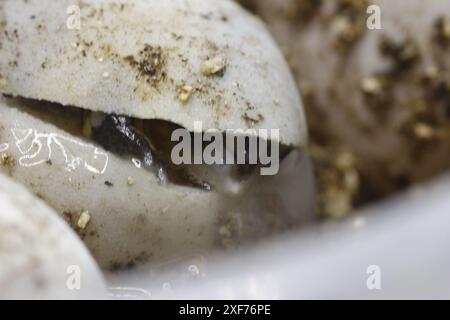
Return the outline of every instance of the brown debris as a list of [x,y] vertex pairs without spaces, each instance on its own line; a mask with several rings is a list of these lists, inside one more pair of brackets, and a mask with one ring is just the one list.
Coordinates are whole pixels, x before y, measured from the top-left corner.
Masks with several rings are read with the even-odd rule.
[[193,87],[189,85],[185,85],[179,89],[179,93],[178,98],[181,103],[186,104],[190,101],[194,89]]
[[368,5],[367,0],[336,0],[336,7],[333,19],[331,25],[331,31],[336,37],[335,45],[336,49],[342,52],[348,52],[361,38],[367,30],[365,13]]
[[363,78],[361,82],[361,89],[365,94],[370,95],[377,95],[382,93],[383,88],[383,84],[381,79],[377,77],[371,76],[369,77]]
[[419,49],[416,43],[412,39],[408,38],[402,41],[397,41],[391,38],[384,36],[381,40],[379,46],[380,52],[386,57],[392,60],[393,64],[394,71],[400,72],[403,71],[408,70],[417,65],[421,61],[421,57]]
[[77,227],[81,230],[85,230],[91,219],[91,217],[88,211],[83,211],[80,215],[77,222]]
[[320,215],[326,218],[341,218],[346,216],[353,210],[353,205],[360,188],[360,176],[358,171],[356,158],[352,153],[348,151],[332,149],[328,146],[324,147],[317,145],[310,146],[310,153],[315,163],[318,186],[319,201],[318,203]]
[[138,57],[131,56],[131,55],[124,58],[131,66],[137,69],[139,73],[139,77],[144,77],[148,83],[155,86],[161,81],[165,79],[167,75],[165,71],[165,56],[161,47],[154,47],[148,44],[146,44],[143,49],[139,52]]
[[10,155],[6,153],[3,153],[0,157],[0,165],[3,166],[7,167],[12,168],[16,166],[16,160]]
[[219,55],[220,56],[215,56],[214,58],[206,60],[202,65],[201,70],[202,74],[206,76],[211,76],[218,75],[222,76],[224,71],[226,67],[226,61],[224,57]]
[[287,18],[300,23],[306,23],[310,21],[320,9],[323,2],[322,0],[289,0],[284,8],[284,14]]
[[92,218],[88,210],[81,210],[83,211],[73,212],[68,212],[70,211],[63,212],[63,217],[64,219],[69,225],[80,237],[82,239],[89,235],[87,232],[88,227],[92,219],[90,218]]
[[435,24],[435,38],[437,42],[441,47],[446,48],[447,48],[450,43],[450,18],[443,16],[438,19]]

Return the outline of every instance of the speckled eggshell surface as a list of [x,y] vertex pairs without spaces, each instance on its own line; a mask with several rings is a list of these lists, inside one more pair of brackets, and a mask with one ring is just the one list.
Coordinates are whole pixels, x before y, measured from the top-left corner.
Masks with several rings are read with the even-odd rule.
[[72,230],[48,207],[40,200],[31,195],[24,187],[18,185],[2,174],[0,174],[0,299],[86,299],[90,298],[103,299],[108,298],[107,292],[103,278],[97,266],[85,247]]
[[[450,2],[446,0],[386,0],[382,1],[356,0],[345,1],[333,0],[322,1],[308,0],[303,1],[285,0],[275,1],[241,0],[263,18],[277,41],[284,50],[295,73],[303,97],[311,131],[315,141],[332,147],[336,145],[351,151],[358,158],[358,167],[372,190],[383,193],[430,178],[446,170],[450,162],[450,154],[448,121],[450,89]],[[369,29],[367,25],[375,28],[379,20],[381,29]]]
[[[307,134],[302,105],[289,69],[281,53],[262,23],[231,1],[201,0],[184,0],[162,1],[158,0],[106,1],[33,0],[27,1],[5,0],[0,4],[0,13],[3,23],[0,27],[0,73],[1,77],[0,92],[23,97],[54,102],[109,113],[117,113],[144,119],[167,119],[194,132],[194,121],[201,120],[204,128],[215,128],[221,130],[255,128],[280,129],[280,143],[299,147],[306,146]],[[179,99],[184,87],[190,88],[189,99]]]

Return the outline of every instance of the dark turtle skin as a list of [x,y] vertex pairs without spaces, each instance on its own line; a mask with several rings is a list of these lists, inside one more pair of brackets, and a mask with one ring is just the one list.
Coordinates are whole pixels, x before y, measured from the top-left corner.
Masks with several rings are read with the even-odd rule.
[[131,157],[140,160],[145,168],[150,170],[156,174],[161,179],[164,170],[161,162],[157,157],[155,152],[149,139],[133,125],[133,119],[120,115],[110,114],[112,115],[103,115],[103,121],[97,126],[92,126],[91,138],[107,150],[123,157]]

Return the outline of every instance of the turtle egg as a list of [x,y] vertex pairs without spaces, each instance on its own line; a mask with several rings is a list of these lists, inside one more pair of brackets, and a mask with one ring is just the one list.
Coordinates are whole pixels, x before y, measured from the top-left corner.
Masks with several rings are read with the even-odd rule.
[[[81,28],[67,28],[67,22],[77,18],[66,13],[72,1],[29,0],[21,1],[4,0],[0,9],[6,23],[0,25],[0,73],[3,80],[0,90],[5,96],[0,102],[0,141],[10,147],[3,152],[16,161],[0,168],[47,202],[75,229],[104,269],[117,270],[238,246],[314,220],[314,181],[307,151],[307,129],[301,99],[285,59],[261,21],[247,13],[232,1],[184,0],[83,1],[79,11]],[[254,142],[279,145],[279,172],[272,176],[261,176],[261,166],[253,164],[230,164],[219,161],[213,165],[190,163],[176,164],[171,155],[175,146],[171,138],[179,128],[194,138],[210,130],[229,137],[228,130],[245,130]],[[266,135],[272,130],[279,130],[279,135]],[[244,161],[248,154],[244,141]],[[230,151],[232,159],[238,153]],[[86,211],[91,218],[86,222]]]
[[[102,274],[88,251],[72,230],[58,217],[56,213],[41,201],[33,196],[23,187],[18,185],[5,176],[0,174],[0,298],[5,299],[82,299],[93,298],[100,299],[107,298],[107,293]],[[4,156],[2,161],[6,161]]]
[[[353,158],[353,168],[359,176],[360,183],[359,202],[373,200],[440,174],[449,168],[450,154],[448,117],[450,109],[450,54],[450,2],[445,0],[422,1],[418,0],[398,0],[380,1],[358,0],[302,1],[285,0],[281,1],[240,1],[266,21],[275,37],[283,48],[294,71],[305,103],[314,150],[320,150],[313,155],[319,163],[323,163],[323,153],[351,154]],[[351,193],[356,189],[346,186],[343,178],[338,187]],[[346,176],[340,169],[337,175]],[[332,162],[340,162],[337,156]]]

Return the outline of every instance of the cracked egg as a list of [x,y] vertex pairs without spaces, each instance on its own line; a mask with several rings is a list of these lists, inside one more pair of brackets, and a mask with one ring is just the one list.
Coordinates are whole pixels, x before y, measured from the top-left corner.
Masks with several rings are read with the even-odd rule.
[[[103,268],[114,270],[207,252],[214,249],[235,247],[241,243],[268,236],[314,218],[314,184],[310,162],[306,150],[307,137],[302,104],[286,62],[261,22],[230,1],[137,1],[83,1],[74,14],[66,14],[71,1],[3,1],[0,13],[5,23],[1,25],[0,73],[2,80],[0,91],[4,96],[0,102],[0,139],[6,159],[0,169],[52,206],[79,234]],[[279,129],[279,136],[272,139],[279,147],[281,161],[278,175],[261,176],[256,165],[175,165],[171,158],[171,134],[178,129],[186,129],[194,136],[211,127],[226,136],[229,129],[255,130],[247,138],[267,142],[268,137],[260,134],[261,130]],[[197,128],[195,122],[202,122],[203,130]],[[71,25],[78,18],[80,24]]]

